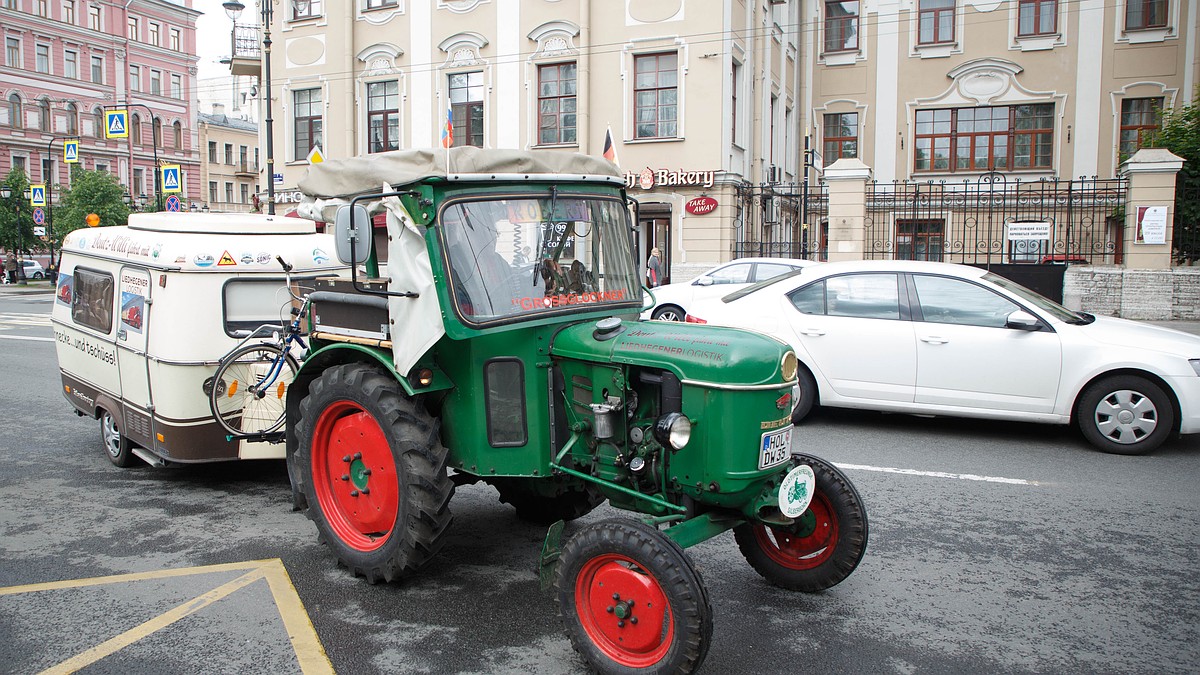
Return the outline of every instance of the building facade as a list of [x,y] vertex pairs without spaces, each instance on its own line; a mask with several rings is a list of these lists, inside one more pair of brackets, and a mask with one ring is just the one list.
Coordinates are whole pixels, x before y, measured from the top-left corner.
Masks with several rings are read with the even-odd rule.
[[[448,115],[453,123],[453,144],[600,154],[609,129],[632,194],[641,202],[641,250],[662,249],[669,274],[699,270],[730,257],[739,184],[764,181],[769,172],[783,179],[797,175],[797,130],[800,118],[799,61],[799,3],[761,0],[659,0],[534,2],[517,0],[403,0],[338,3],[309,0],[276,5],[271,30],[273,125],[277,202],[285,211],[313,148],[319,146],[326,157],[339,158],[403,148],[438,147]],[[252,26],[236,27],[232,73],[260,73],[261,55]],[[240,20],[253,23],[260,15],[252,5]],[[701,196],[702,207],[687,205]]]
[[[0,174],[21,167],[33,182],[69,186],[69,168],[63,158],[63,140],[79,139],[79,166],[113,172],[135,200],[142,193],[152,202],[156,194],[155,163],[180,165],[185,196],[194,200],[199,194],[193,96],[196,58],[195,20],[199,13],[192,8],[192,0],[133,0],[122,4],[95,0],[0,0],[0,33],[4,42],[3,60],[0,64]],[[129,139],[105,139],[105,110],[127,108]]]
[[212,114],[199,113],[197,126],[199,147],[204,149],[200,159],[199,182],[204,188],[198,208],[215,212],[235,212],[244,213],[257,211],[261,167],[257,124],[228,116],[221,104],[214,104]]

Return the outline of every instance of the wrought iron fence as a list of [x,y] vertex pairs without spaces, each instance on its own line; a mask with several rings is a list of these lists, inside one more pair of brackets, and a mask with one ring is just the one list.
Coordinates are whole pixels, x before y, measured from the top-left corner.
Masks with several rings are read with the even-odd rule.
[[734,219],[735,234],[732,253],[734,258],[747,257],[770,257],[812,259],[825,259],[827,250],[825,221],[828,210],[828,190],[823,183],[810,184],[806,195],[802,184],[773,183],[756,185],[744,184],[737,186],[737,201]]
[[1200,260],[1200,179],[1189,179],[1180,174],[1175,196],[1173,234],[1173,263],[1177,265],[1196,265]]
[[869,259],[907,259],[945,261],[977,265],[1020,263],[1120,263],[1127,181],[1123,179],[1082,178],[1074,180],[1042,179],[1027,181],[992,172],[973,180],[954,183],[944,181],[875,183],[868,184],[864,238],[865,257]]

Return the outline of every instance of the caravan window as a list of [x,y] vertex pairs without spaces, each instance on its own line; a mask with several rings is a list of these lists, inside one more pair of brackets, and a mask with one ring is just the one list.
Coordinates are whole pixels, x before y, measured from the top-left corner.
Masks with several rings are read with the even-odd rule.
[[106,334],[110,332],[112,325],[114,294],[114,280],[111,274],[76,268],[74,275],[74,292],[72,297],[71,314],[74,322]]
[[281,279],[262,280],[234,279],[226,283],[223,290],[224,328],[227,334],[233,336],[235,331],[244,330],[253,330],[265,324],[279,326],[285,317],[290,319],[289,308],[293,301],[287,292]]

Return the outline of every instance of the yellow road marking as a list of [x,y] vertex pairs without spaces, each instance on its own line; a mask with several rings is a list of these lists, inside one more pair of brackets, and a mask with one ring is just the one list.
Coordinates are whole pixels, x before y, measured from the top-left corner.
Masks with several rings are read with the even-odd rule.
[[43,675],[72,673],[96,662],[206,607],[259,580],[266,580],[269,587],[302,672],[316,674],[335,673],[282,561],[274,559],[179,569],[50,582],[0,588],[0,596],[85,587],[233,571],[247,571],[242,576],[181,604],[167,612],[43,671]]

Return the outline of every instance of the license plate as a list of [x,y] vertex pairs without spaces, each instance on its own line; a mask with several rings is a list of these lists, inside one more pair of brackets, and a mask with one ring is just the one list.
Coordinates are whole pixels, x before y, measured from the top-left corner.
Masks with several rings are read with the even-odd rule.
[[763,434],[761,438],[758,468],[765,469],[785,462],[790,459],[790,445],[793,426],[790,425],[776,431]]

